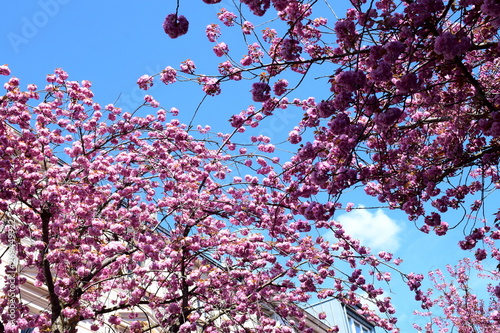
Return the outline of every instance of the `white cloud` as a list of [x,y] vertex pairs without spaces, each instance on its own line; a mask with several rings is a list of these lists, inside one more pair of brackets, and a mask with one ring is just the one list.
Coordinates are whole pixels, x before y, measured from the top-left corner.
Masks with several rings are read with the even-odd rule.
[[[373,252],[378,251],[386,251],[394,253],[400,246],[400,241],[399,234],[402,230],[398,223],[387,215],[380,209],[374,212],[364,209],[354,209],[353,211],[339,216],[337,219],[343,226],[346,233],[355,238],[360,240],[361,244],[371,248]],[[359,208],[363,208],[361,205]]]

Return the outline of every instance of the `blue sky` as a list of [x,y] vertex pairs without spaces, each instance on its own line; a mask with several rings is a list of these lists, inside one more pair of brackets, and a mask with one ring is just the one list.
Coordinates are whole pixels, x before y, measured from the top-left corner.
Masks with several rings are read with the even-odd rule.
[[[137,88],[136,81],[141,75],[158,73],[167,66],[178,67],[181,62],[189,58],[194,60],[200,71],[213,74],[219,59],[210,50],[212,44],[206,39],[204,31],[207,24],[216,21],[215,15],[221,7],[231,8],[232,4],[227,0],[216,6],[205,5],[201,0],[181,0],[180,14],[184,14],[190,22],[190,30],[187,35],[175,40],[169,39],[162,30],[163,17],[175,10],[175,1],[109,1],[43,0],[38,1],[9,1],[2,4],[3,17],[0,26],[0,64],[8,64],[14,76],[19,77],[23,86],[33,82],[43,88],[45,76],[60,67],[68,72],[72,80],[91,80],[97,101],[102,104],[114,103],[125,108],[132,108],[140,104],[145,93]],[[402,267],[403,271],[424,273],[431,269],[443,268],[445,263],[452,263],[465,254],[458,249],[457,242],[462,236],[460,227],[445,239],[420,233],[401,212],[375,210],[355,210],[338,218],[350,224],[350,231],[378,251],[388,246],[406,261]],[[228,86],[218,97],[206,99],[198,114],[194,124],[210,124],[214,131],[228,131],[227,120],[232,114],[237,113],[251,104],[249,82]],[[180,119],[187,123],[203,96],[200,87],[193,83],[165,86],[156,79],[156,85],[150,92],[165,108],[176,107],[181,110]],[[282,139],[293,127],[301,115],[280,110],[258,129],[256,134],[262,134]],[[401,326],[403,332],[413,331],[411,313],[417,305],[403,286],[397,284],[393,290],[398,312],[403,316]],[[367,207],[380,205],[374,199],[356,192],[346,195],[346,200]],[[314,87],[304,88],[301,92],[304,98],[314,94]],[[343,14],[347,1],[339,1],[338,15]],[[451,213],[447,220],[451,221],[462,216]]]
[[[157,73],[169,64],[177,68],[179,63],[198,53],[197,46],[210,43],[204,37],[204,27],[197,22],[202,21],[201,13],[190,12],[191,30],[185,38],[176,40],[169,39],[162,30],[163,17],[175,9],[174,2],[149,1],[146,6],[143,2],[93,1],[80,2],[72,0],[45,0],[19,4],[8,4],[5,10],[9,14],[0,26],[1,45],[0,52],[4,62],[9,64],[13,74],[21,78],[23,83],[34,82],[41,82],[46,74],[52,73],[55,68],[61,67],[69,73],[72,80],[92,80],[95,96],[103,103],[114,102],[120,95],[124,98],[119,102],[125,107],[137,105],[141,100],[143,94],[138,93],[136,81],[140,75]],[[181,104],[189,108],[196,99],[192,98],[193,91],[185,95],[171,92],[176,88],[162,89],[162,98],[166,107]],[[216,13],[216,9],[205,5],[207,12],[204,21]],[[199,66],[203,63],[203,56],[196,60]]]

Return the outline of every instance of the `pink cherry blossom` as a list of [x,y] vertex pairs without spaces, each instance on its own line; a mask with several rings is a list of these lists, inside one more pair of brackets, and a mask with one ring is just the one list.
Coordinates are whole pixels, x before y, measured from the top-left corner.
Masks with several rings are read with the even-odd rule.
[[229,49],[226,43],[222,42],[220,43],[218,43],[215,47],[214,45],[213,49],[215,53],[218,57],[222,57],[223,56],[229,52]]
[[223,7],[217,15],[220,21],[221,21],[227,26],[233,26],[234,24],[234,22],[237,17],[234,13],[228,11],[224,8]]
[[254,25],[250,22],[248,21],[244,21],[242,25],[242,30],[244,34],[249,35],[251,34],[254,29]]
[[137,84],[138,84],[140,89],[147,90],[153,86],[153,80],[154,78],[148,75],[143,75],[138,79]]
[[211,24],[207,26],[205,32],[207,37],[210,42],[216,42],[217,38],[220,37],[221,31],[220,32],[220,27],[216,24]]
[[288,81],[284,79],[280,79],[274,84],[273,88],[273,92],[278,96],[280,96],[286,93],[287,89],[286,89],[288,85]]
[[302,50],[302,47],[298,46],[299,42],[297,40],[289,39],[283,39],[280,52],[280,56],[284,59],[288,61],[296,60],[299,56]]
[[470,46],[470,40],[468,37],[464,36],[460,38],[450,32],[446,32],[435,39],[434,50],[437,54],[443,55],[445,59],[452,59],[456,56],[461,54],[468,50]]
[[241,2],[247,5],[254,15],[261,16],[263,16],[267,10],[270,6],[270,0],[241,0]]
[[11,72],[7,65],[1,65],[0,68],[0,75],[6,75],[6,76],[10,75]]
[[273,5],[278,11],[282,11],[288,6],[289,0],[272,0]]
[[188,59],[188,60],[182,62],[180,66],[180,71],[187,74],[194,74],[194,72],[196,68],[195,64],[192,60]]
[[206,76],[199,78],[199,80],[202,84],[203,88],[202,88],[205,93],[209,95],[214,96],[220,94],[221,90],[220,87],[220,83],[217,79],[213,78],[205,77]]
[[166,84],[170,84],[176,82],[176,71],[172,67],[168,66],[161,72],[160,77],[161,81]]
[[177,14],[170,14],[166,16],[163,24],[163,28],[165,32],[170,38],[174,39],[186,34],[188,32],[189,24],[187,20],[183,15],[177,16]]
[[270,99],[270,92],[271,88],[270,87],[267,83],[263,82],[255,82],[254,84],[253,82],[251,93],[252,91],[252,99],[256,102],[264,102]]

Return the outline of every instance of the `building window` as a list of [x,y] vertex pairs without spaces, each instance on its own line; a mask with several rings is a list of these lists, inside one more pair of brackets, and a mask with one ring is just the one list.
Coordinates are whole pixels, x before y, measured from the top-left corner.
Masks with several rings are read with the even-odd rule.
[[348,315],[348,323],[349,333],[373,333],[373,330],[370,328],[364,325],[359,321],[352,317]]
[[21,333],[32,333],[34,330],[34,328],[28,328],[27,329],[23,329],[22,328]]

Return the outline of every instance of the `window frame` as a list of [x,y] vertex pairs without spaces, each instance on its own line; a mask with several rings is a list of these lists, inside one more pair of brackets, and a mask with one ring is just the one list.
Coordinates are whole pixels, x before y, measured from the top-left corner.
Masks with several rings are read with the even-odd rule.
[[[357,313],[353,307],[344,304],[344,310],[346,321],[346,326],[349,333],[375,333],[374,325],[370,323],[367,319]],[[361,331],[357,330],[358,327]]]

